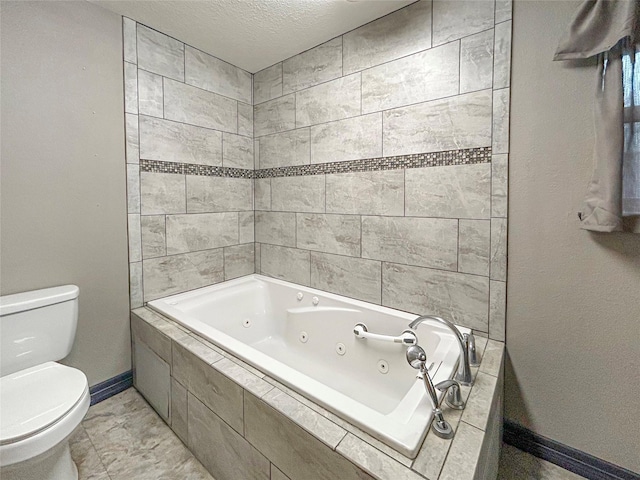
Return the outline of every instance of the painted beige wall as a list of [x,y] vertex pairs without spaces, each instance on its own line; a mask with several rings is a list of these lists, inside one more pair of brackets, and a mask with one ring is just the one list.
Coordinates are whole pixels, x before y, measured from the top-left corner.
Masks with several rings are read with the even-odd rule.
[[6,294],[70,283],[80,286],[79,319],[76,342],[70,356],[63,362],[85,371],[92,385],[130,369],[124,142],[121,17],[87,2],[1,2],[1,224],[1,293]]
[[506,416],[542,435],[636,472],[640,472],[640,264],[640,234],[593,234],[579,229],[577,214],[590,175],[593,128],[592,120],[595,64],[589,61],[573,65],[551,61],[558,40],[572,17],[578,2],[516,1],[514,6],[512,79],[507,336],[507,347],[510,361],[506,385]]

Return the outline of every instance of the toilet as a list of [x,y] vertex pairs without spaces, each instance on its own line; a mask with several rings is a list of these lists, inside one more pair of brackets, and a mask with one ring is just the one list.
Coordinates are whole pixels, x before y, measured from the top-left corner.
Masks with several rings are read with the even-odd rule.
[[77,325],[79,288],[73,284],[0,297],[0,479],[5,480],[77,480],[78,472],[70,454],[69,438],[86,414],[91,403],[87,378],[80,370],[56,363],[68,355],[73,345]]

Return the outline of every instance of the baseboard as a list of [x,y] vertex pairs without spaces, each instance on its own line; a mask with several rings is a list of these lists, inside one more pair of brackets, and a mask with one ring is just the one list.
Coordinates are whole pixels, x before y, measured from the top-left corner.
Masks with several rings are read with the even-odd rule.
[[94,405],[129,388],[133,385],[133,373],[131,369],[130,371],[125,372],[91,387],[90,389],[91,401],[91,405]]
[[640,475],[583,452],[537,434],[518,424],[504,420],[504,442],[530,454],[559,466],[591,480],[640,480]]

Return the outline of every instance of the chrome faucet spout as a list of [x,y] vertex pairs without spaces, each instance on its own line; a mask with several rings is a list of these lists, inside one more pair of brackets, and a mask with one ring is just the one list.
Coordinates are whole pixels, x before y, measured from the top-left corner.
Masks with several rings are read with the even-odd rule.
[[468,386],[473,384],[473,379],[470,366],[470,357],[469,359],[470,348],[472,345],[475,354],[475,339],[472,334],[462,334],[453,323],[439,316],[423,315],[413,320],[409,325],[410,329],[415,330],[422,323],[426,321],[435,321],[444,325],[450,329],[454,334],[458,342],[460,350],[460,358],[458,370],[455,378],[460,384]]

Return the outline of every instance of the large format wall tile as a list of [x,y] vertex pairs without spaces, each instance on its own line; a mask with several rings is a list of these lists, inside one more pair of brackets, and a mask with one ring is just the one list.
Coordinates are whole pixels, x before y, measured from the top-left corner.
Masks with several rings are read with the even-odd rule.
[[253,210],[248,212],[239,212],[239,243],[246,243],[251,242],[252,244],[255,240],[254,233],[255,219],[254,221],[255,214]]
[[136,115],[125,113],[125,131],[126,163],[132,163],[139,164],[139,139],[138,116]]
[[492,99],[490,90],[477,92],[390,110],[383,113],[383,135],[384,155],[387,156],[489,146],[491,142],[491,111]]
[[465,93],[490,88],[492,87],[493,57],[494,30],[488,30],[462,39],[460,53],[460,93]]
[[[221,480],[228,479],[243,479],[268,480],[270,476],[270,462],[239,434],[231,428],[193,395],[189,391],[188,404],[188,426],[189,438],[188,443],[191,450],[198,459],[214,477]],[[242,407],[242,398],[238,404]]]
[[512,0],[496,0],[495,13],[495,20],[496,24],[503,22],[512,18],[512,10],[513,4]]
[[489,338],[500,341],[505,341],[506,306],[506,282],[498,281],[490,280],[490,292],[489,327]]
[[147,115],[162,118],[164,114],[163,99],[163,81],[161,76],[142,70],[138,70],[138,83],[139,113],[142,115]]
[[374,113],[311,127],[311,164],[372,158],[382,156],[382,113]]
[[145,259],[163,256],[167,255],[166,248],[166,236],[165,215],[153,215],[151,216],[141,216],[142,255]]
[[137,114],[138,112],[138,97],[137,74],[137,69],[135,65],[124,61],[124,95],[125,93],[124,103],[126,113]]
[[406,216],[414,216],[481,219],[490,217],[491,173],[491,164],[478,164],[476,165],[464,165],[410,169],[406,169],[406,206]]
[[271,178],[260,178],[255,180],[255,210],[271,210]]
[[347,33],[343,37],[343,66],[345,75],[393,60],[431,47],[431,0],[422,0]]
[[138,164],[127,164],[126,167],[127,189],[127,213],[140,213],[141,209],[140,186],[140,170]]
[[174,340],[172,347],[172,376],[179,382],[186,387],[188,391],[194,395],[210,409],[229,424],[237,432],[243,432],[242,392],[242,388],[226,376],[222,374],[215,369],[210,367],[210,363],[202,359]]
[[140,214],[128,214],[128,225],[129,247],[129,262],[138,262],[142,260],[141,228],[140,227]]
[[493,88],[498,89],[505,88],[510,86],[511,54],[511,34],[512,22],[508,21],[495,25],[495,32],[494,61],[494,77]]
[[245,393],[245,436],[248,441],[277,465],[280,470],[291,478],[298,478],[307,480],[326,479],[357,480],[367,480],[371,477],[307,432],[291,420],[251,394]]
[[447,42],[492,28],[494,24],[494,0],[475,0],[465,1],[433,0],[433,46]]
[[252,84],[251,74],[235,66],[187,45],[185,51],[185,83],[225,96],[250,104],[252,100]]
[[508,154],[501,154],[499,155],[493,155],[491,167],[492,178],[491,187],[492,191],[491,196],[491,217],[506,217],[508,208],[507,198],[508,190]]
[[126,17],[123,17],[123,57],[125,62],[137,63],[136,28],[136,22]]
[[281,62],[255,73],[253,86],[254,90],[254,104],[258,104],[281,96],[283,95],[283,66]]
[[271,134],[294,129],[296,125],[296,99],[294,93],[254,106],[254,133],[255,137]]
[[404,212],[404,170],[386,170],[388,171],[347,173],[326,175],[326,207],[327,213],[359,214],[374,215],[389,215],[402,216]]
[[266,136],[259,138],[259,152],[258,156],[259,160],[257,167],[262,169],[306,164],[310,163],[310,128],[298,129]]
[[323,213],[325,210],[325,179],[323,175],[313,175],[309,176],[275,177],[271,179],[271,210],[278,211],[311,212]]
[[309,285],[310,281],[310,252],[298,249],[266,244],[260,244],[260,265],[262,274],[303,285]]
[[142,69],[167,77],[184,82],[184,44],[172,38],[139,24],[138,23],[137,34],[138,66]]
[[344,215],[306,214],[298,213],[296,227],[297,247],[324,252],[353,256],[360,256],[361,242],[361,228],[359,216]]
[[286,60],[282,63],[283,79],[283,93],[287,94],[330,80],[334,79],[342,75],[342,37],[338,37]]
[[363,113],[373,112],[426,101],[458,94],[459,72],[459,56],[460,46],[456,41],[445,45],[418,53],[362,71],[362,107]]
[[432,314],[441,316],[457,324],[487,332],[488,324],[489,278],[445,271],[387,263],[382,264],[382,304],[389,307],[396,308],[418,314]]
[[166,219],[166,238],[168,255],[217,248],[237,244],[239,240],[239,233],[238,214],[234,212],[226,212],[224,213],[212,213],[177,215],[168,215]]
[[233,133],[237,133],[237,102],[226,97],[164,78],[164,108],[165,118],[186,123]]
[[471,220],[461,219],[459,222],[459,244],[458,271],[461,272],[487,276],[489,275],[490,237],[490,220]]
[[227,280],[254,273],[254,243],[248,243],[246,244],[236,245],[224,248],[224,268],[225,280]]
[[295,247],[296,237],[296,218],[295,213],[271,212],[266,212],[256,211],[255,216],[255,232],[256,242]]
[[144,302],[143,295],[143,287],[142,283],[143,281],[142,262],[129,263],[129,280],[131,309],[143,306]]
[[491,218],[491,249],[490,272],[490,276],[492,280],[500,280],[505,281],[507,272],[507,220],[504,218]]
[[357,73],[306,89],[295,94],[295,122],[297,127],[309,126],[354,116],[361,114],[361,75]]
[[238,110],[238,134],[246,136],[253,137],[253,133],[254,129],[253,124],[253,119],[254,113],[252,105],[243,103],[244,102],[238,102],[237,106]]
[[254,152],[253,154],[254,143],[252,138],[228,133],[223,133],[223,166],[227,167],[249,169],[254,170]]
[[450,219],[416,218],[398,217],[365,216],[362,220],[362,257],[398,263],[429,267],[456,271],[457,267],[458,239],[458,221]]
[[315,252],[311,252],[311,287],[373,303],[380,304],[381,300],[381,262],[372,260],[334,255]]
[[222,165],[222,132],[176,122],[169,121],[147,116],[140,116],[140,154],[143,159],[157,160],[195,164]]
[[226,211],[244,211],[253,210],[253,180],[244,178],[201,176],[186,175],[187,213],[223,212]]
[[492,153],[496,154],[503,153],[508,153],[509,143],[509,108],[510,88],[493,91],[493,126]]
[[185,188],[185,176],[176,174],[153,173],[141,172],[140,177],[141,205],[141,213],[145,215],[175,213],[186,213]]
[[223,254],[222,249],[218,249],[143,260],[144,292],[144,300],[148,301],[169,295],[209,285],[223,281]]

